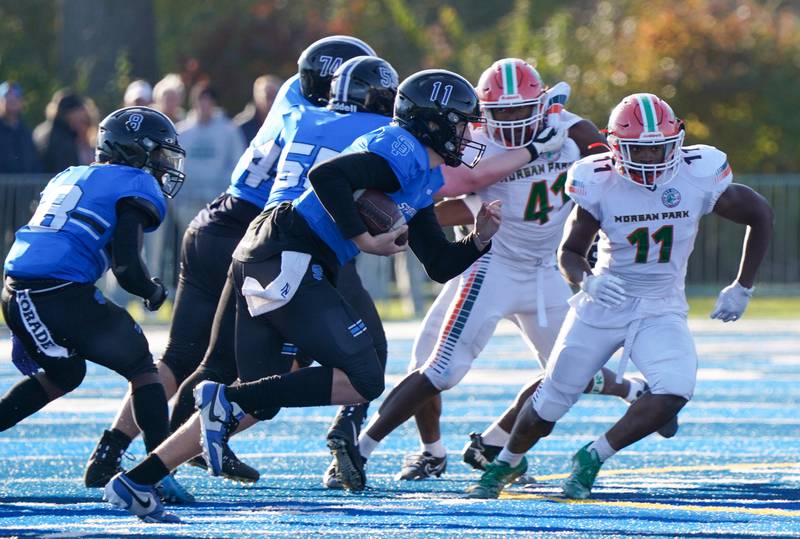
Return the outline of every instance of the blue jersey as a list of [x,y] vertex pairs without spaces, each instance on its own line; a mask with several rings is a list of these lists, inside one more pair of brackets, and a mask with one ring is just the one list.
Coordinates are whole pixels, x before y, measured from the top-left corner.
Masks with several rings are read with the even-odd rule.
[[312,167],[336,156],[360,136],[388,124],[391,119],[386,116],[363,112],[343,114],[319,108],[317,109],[295,109],[284,116],[284,128],[277,140],[283,145],[278,162],[275,180],[266,207],[271,208],[284,201],[292,201],[302,195],[308,187],[307,174]]
[[[15,241],[5,261],[4,269],[8,275],[25,279],[58,279],[82,283],[94,283],[110,265],[107,249],[116,227],[116,204],[123,198],[138,198],[149,202],[158,214],[154,216],[159,224],[167,213],[166,201],[159,185],[153,176],[137,168],[121,165],[92,165],[71,167],[52,179],[42,192],[37,210],[29,222],[15,233]],[[156,230],[157,224],[146,231]]]
[[[445,183],[439,166],[431,169],[426,148],[406,130],[396,125],[389,125],[366,134],[355,140],[343,153],[370,152],[383,157],[389,164],[395,174],[400,185],[400,189],[393,193],[387,193],[397,204],[407,222],[413,218],[417,211],[433,204],[432,196]],[[342,265],[357,255],[359,251],[355,243],[344,237],[329,214],[322,205],[314,191],[309,188],[295,203],[295,208],[304,218],[315,233],[333,250]]]
[[268,115],[255,137],[240,158],[231,175],[231,183],[227,191],[231,195],[249,202],[261,208],[266,204],[275,175],[281,148],[277,140],[284,125],[283,116],[295,107],[317,109],[301,94],[299,75],[294,75],[281,86]]

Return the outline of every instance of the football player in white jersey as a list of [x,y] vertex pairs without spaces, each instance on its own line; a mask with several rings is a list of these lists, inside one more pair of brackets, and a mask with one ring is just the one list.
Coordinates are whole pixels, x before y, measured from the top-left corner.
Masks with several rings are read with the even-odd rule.
[[[636,401],[612,428],[594,442],[585,445],[572,457],[573,471],[562,487],[565,497],[587,499],[602,463],[618,451],[638,441],[670,421],[693,395],[698,359],[687,322],[688,307],[684,289],[687,264],[702,216],[712,213],[748,227],[737,280],[722,290],[711,317],[727,322],[739,319],[749,303],[757,270],[767,250],[772,233],[773,212],[764,198],[744,185],[732,183],[733,175],[725,154],[714,147],[702,145],[683,147],[684,127],[667,103],[652,94],[640,93],[626,97],[611,113],[608,129],[609,152],[577,161],[568,172],[567,192],[577,205],[570,215],[558,256],[559,266],[566,279],[582,290],[570,299],[571,308],[553,348],[542,383],[516,419],[510,439],[476,485],[469,489],[468,497],[496,498],[505,486],[528,469],[524,454],[541,438],[548,435],[555,424],[578,399],[587,382],[617,349],[624,348],[618,371],[622,374],[629,358],[645,376],[651,390]],[[600,234],[597,265],[592,270],[584,255],[598,230]]]
[[[571,290],[556,269],[555,254],[572,203],[565,191],[566,172],[573,162],[603,146],[604,139],[592,123],[562,109],[565,99],[548,92],[537,71],[521,59],[505,59],[496,62],[482,74],[477,89],[487,124],[473,131],[471,137],[487,146],[487,153],[476,169],[454,168],[445,170],[446,186],[438,193],[446,197],[475,192],[484,200],[502,200],[503,226],[493,239],[492,249],[461,276],[448,282],[428,313],[415,343],[408,376],[392,391],[359,440],[360,452],[365,459],[383,437],[415,414],[422,442],[421,454],[409,456],[397,479],[415,480],[440,475],[446,469],[446,451],[440,436],[441,392],[455,386],[463,378],[492,335],[501,318],[512,320],[543,367],[568,308]],[[616,384],[611,372],[597,374],[597,383],[589,384],[589,390],[625,397],[642,392],[643,383],[625,380]],[[493,424],[490,441],[500,449],[507,439],[517,413],[512,405],[506,429]]]

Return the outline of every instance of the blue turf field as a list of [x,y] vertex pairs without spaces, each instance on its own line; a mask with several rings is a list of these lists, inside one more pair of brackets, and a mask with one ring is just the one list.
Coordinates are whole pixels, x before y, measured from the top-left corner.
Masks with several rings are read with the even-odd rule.
[[[468,432],[481,429],[506,406],[533,365],[520,338],[506,334],[493,339],[467,380],[445,396],[444,441],[450,451],[450,469],[443,480],[401,484],[393,480],[405,452],[417,449],[414,424],[408,424],[389,437],[369,462],[369,490],[361,495],[324,491],[319,475],[330,460],[322,438],[334,409],[290,410],[233,440],[233,449],[262,472],[262,480],[251,488],[216,480],[195,469],[180,469],[178,477],[199,499],[198,505],[174,510],[186,524],[169,526],[146,525],[100,502],[100,491],[84,489],[81,479],[82,467],[100,433],[109,423],[125,388],[119,377],[99,367],[91,367],[84,385],[70,396],[0,436],[0,537],[106,537],[165,536],[198,537],[263,536],[385,537],[568,536],[724,537],[759,535],[778,537],[800,537],[800,326],[799,322],[742,321],[734,325],[691,321],[702,362],[695,398],[683,413],[681,432],[672,440],[648,438],[610,460],[601,474],[592,501],[570,503],[557,496],[572,453],[604,430],[625,409],[622,400],[585,396],[549,437],[533,450],[532,471],[541,482],[532,488],[514,487],[500,501],[465,501],[460,494],[476,476],[459,459]],[[413,327],[390,326],[390,385],[397,382],[407,363]],[[0,391],[5,391],[17,379],[9,358],[7,339],[0,339]],[[164,330],[148,330],[155,351],[164,345]],[[132,450],[141,459],[143,448],[137,441]]]

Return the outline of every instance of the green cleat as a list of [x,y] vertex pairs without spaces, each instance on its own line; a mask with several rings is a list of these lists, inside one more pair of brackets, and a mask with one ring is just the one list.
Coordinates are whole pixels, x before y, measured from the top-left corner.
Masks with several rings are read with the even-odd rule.
[[517,466],[511,467],[508,463],[496,459],[486,465],[485,470],[477,484],[473,485],[467,489],[467,498],[486,499],[496,499],[502,491],[506,484],[512,483],[527,471],[528,465],[526,458],[523,457]]
[[588,451],[591,442],[580,449],[572,458],[573,467],[570,475],[564,482],[562,486],[562,491],[565,497],[573,499],[585,499],[589,498],[593,486],[597,475],[603,463],[600,460],[595,450]]

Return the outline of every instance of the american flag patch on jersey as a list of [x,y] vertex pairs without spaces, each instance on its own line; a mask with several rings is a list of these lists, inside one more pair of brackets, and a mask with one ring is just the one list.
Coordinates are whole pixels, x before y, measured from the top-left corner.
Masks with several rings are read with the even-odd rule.
[[586,195],[585,184],[581,181],[573,178],[570,182],[569,180],[567,187],[568,193],[574,193],[580,195]]
[[718,183],[724,180],[731,174],[732,174],[732,170],[730,166],[728,161],[726,160],[720,168],[716,171],[715,176],[715,183]]

